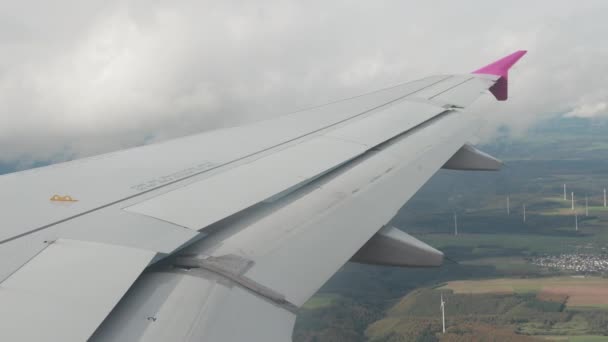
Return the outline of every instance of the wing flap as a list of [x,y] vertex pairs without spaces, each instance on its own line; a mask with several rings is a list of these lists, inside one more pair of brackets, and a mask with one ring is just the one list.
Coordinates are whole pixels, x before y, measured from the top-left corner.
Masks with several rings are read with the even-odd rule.
[[204,270],[194,268],[187,270],[165,268],[152,272],[148,272],[143,275],[92,337],[90,342],[113,341],[189,341],[228,342],[255,341],[290,341],[295,320],[295,314],[241,287],[230,280]]
[[0,322],[11,322],[3,325],[0,331],[0,341],[86,341],[122,297],[155,255],[154,252],[105,244],[63,239],[59,239],[51,244],[0,284]]

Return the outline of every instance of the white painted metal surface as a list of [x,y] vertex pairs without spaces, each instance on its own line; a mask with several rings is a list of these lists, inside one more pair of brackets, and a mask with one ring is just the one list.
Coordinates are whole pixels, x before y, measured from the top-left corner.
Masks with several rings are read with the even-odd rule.
[[398,210],[442,164],[464,144],[475,124],[470,115],[462,113],[452,113],[436,122],[407,136],[397,143],[372,154],[366,159],[319,185],[296,200],[287,199],[290,203],[262,219],[257,220],[245,229],[216,243],[211,238],[186,250],[216,256],[235,254],[253,261],[255,265],[245,274],[250,278],[286,296],[289,301],[299,307],[340,267],[386,223],[391,219]]
[[[449,76],[435,76],[330,104],[290,114],[277,119],[264,121],[245,126],[204,133],[160,143],[8,175],[0,176],[0,201],[2,208],[0,219],[0,281],[38,253],[46,241],[63,237],[108,243],[169,253],[196,238],[196,234],[168,222],[132,214],[119,215],[121,208],[225,171],[322,134],[326,129],[342,127],[351,119],[358,120],[375,113],[374,109],[449,78]],[[74,201],[51,201],[54,196],[68,196]]]
[[152,251],[166,254],[170,254],[181,246],[198,237],[198,232],[164,221],[141,215],[134,214],[115,208],[111,210],[102,210],[70,220],[59,225],[57,236],[63,238],[103,243]]
[[110,319],[103,324],[90,342],[113,341],[146,341],[153,342],[176,341],[207,342],[290,341],[295,318],[295,314],[275,305],[268,301],[226,281],[222,281],[212,274],[197,270],[192,270],[185,273],[146,273],[135,287],[125,296],[125,300],[117,307]]
[[0,284],[0,319],[1,324],[0,341],[86,341],[156,254],[152,252],[104,244],[60,239],[50,245],[20,269]]
[[254,261],[255,265],[247,272],[247,276],[285,295],[289,301],[299,306],[314,294],[327,279],[353,255],[378,229],[392,218],[403,204],[420,188],[463,143],[470,124],[463,116],[452,115],[406,139],[401,143],[373,156],[361,164],[284,209],[275,213],[266,220],[260,220],[243,232],[225,241],[212,255],[236,253]]
[[423,103],[403,101],[373,115],[348,125],[328,132],[325,136],[338,138],[363,144],[369,147],[373,147],[386,141],[428,120],[446,110],[440,107]]
[[[366,155],[303,187],[298,190],[224,224],[210,236],[186,248],[182,253],[201,257],[237,255],[251,262],[251,266],[242,276],[285,297],[290,305],[300,306],[345,262],[375,233],[375,228],[384,225],[428,178],[452,156],[476,129],[480,119],[465,113],[452,112],[434,121],[425,124],[388,145],[369,151]],[[288,318],[293,316],[280,307],[277,314],[264,310],[256,311],[260,304],[237,305],[233,308],[235,302],[242,304],[245,298],[259,298],[257,294],[245,291],[242,286],[221,275],[190,270],[188,276],[203,280],[178,280],[173,273],[147,274],[141,278],[96,334],[102,340],[155,340],[156,333],[165,338],[187,339],[202,336],[212,336],[211,341],[231,340],[236,336],[245,340],[284,341],[293,324],[293,320],[283,321],[277,317]],[[415,110],[405,110],[401,118],[396,104],[387,109],[323,133],[324,136],[362,144],[368,147],[400,131],[393,126],[409,122],[409,116],[422,120],[438,108],[423,103]],[[233,312],[246,312],[245,337],[234,330]],[[277,336],[268,336],[268,317],[276,321],[272,329],[278,331]],[[217,284],[226,284],[243,292],[228,291]],[[153,323],[143,322],[143,315],[156,318]],[[185,326],[196,334],[184,337]],[[195,286],[181,286],[186,283],[202,282]],[[471,90],[477,95],[481,94],[482,88]],[[181,317],[183,304],[187,314]],[[190,311],[195,307],[203,308],[199,311]],[[215,284],[212,291],[208,284]],[[260,314],[249,313],[250,309]],[[169,319],[175,315],[180,319]]]
[[[0,284],[0,322],[6,322],[0,331],[1,340],[42,340],[83,341],[95,330],[95,340],[150,340],[271,341],[288,339],[294,322],[293,308],[300,306],[383,225],[389,221],[400,207],[466,142],[480,120],[465,113],[452,111],[431,119],[452,105],[472,100],[493,83],[484,76],[463,75],[433,77],[243,127],[212,132],[28,172],[0,177],[0,199],[4,212],[0,219],[0,252],[25,248],[18,258],[26,264]],[[202,263],[231,256],[244,260],[247,267],[235,275],[211,268],[186,271],[168,268],[136,278],[158,253],[196,255]],[[197,230],[235,213],[239,213],[196,242]],[[133,287],[98,330],[97,328],[134,281]],[[59,237],[58,241],[41,251],[42,238]],[[58,202],[49,200],[54,194],[78,200]],[[37,330],[22,327],[37,326]]]
[[444,111],[443,108],[420,103],[399,102],[371,116],[364,118],[346,126],[330,130],[322,135],[295,145],[201,181],[153,198],[125,209],[130,212],[146,215],[196,230],[206,227],[220,220],[285,191],[296,187],[362,154],[367,150],[400,134]]
[[447,79],[443,82],[437,83],[426,88],[409,96],[411,98],[419,98],[423,99],[432,100],[437,97],[442,95],[450,90],[460,86],[474,79],[476,77],[466,74],[468,75],[454,75]]
[[494,76],[490,76],[486,77],[476,77],[456,87],[450,89],[432,98],[433,102],[444,105],[450,105],[458,107],[466,107],[473,103],[481,94],[483,92],[494,84],[496,77]]
[[250,163],[232,169],[218,175],[159,196],[125,209],[128,211],[151,216],[195,230],[201,229],[224,218],[265,200],[283,191],[296,186],[345,162],[364,152],[366,148],[360,144],[324,137],[317,137],[308,141],[280,151]]

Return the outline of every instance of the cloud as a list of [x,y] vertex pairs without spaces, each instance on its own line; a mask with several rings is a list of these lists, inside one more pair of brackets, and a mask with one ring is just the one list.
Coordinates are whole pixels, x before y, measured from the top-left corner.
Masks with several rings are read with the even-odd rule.
[[512,72],[510,102],[497,103],[487,96],[473,109],[486,111],[490,124],[485,134],[491,136],[492,128],[503,123],[522,130],[543,113],[576,113],[593,116],[605,101],[594,94],[608,94],[608,86],[600,76],[608,74],[608,46],[602,43],[608,33],[604,15],[608,9],[606,1],[511,1],[509,5],[481,0],[464,2],[442,1],[417,2],[399,1],[256,1],[76,1],[60,0],[50,3],[26,1],[0,4],[0,150],[0,162],[70,159],[197,132],[272,117],[279,114],[436,73],[467,72],[522,47],[531,51]]
[[593,117],[608,116],[608,92],[606,92],[606,89],[599,89],[599,91],[593,91],[589,93],[584,95],[575,103],[574,108],[567,113],[566,112],[566,116],[571,117],[591,118]]
[[583,103],[572,110],[571,112],[567,113],[567,116],[584,117],[593,117],[601,115],[605,115],[608,114],[608,102],[598,102],[596,103]]

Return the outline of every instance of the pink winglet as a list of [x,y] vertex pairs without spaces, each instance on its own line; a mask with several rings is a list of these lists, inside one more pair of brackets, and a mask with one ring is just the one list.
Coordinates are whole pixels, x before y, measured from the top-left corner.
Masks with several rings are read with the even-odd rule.
[[486,74],[500,76],[497,82],[489,89],[498,101],[505,101],[508,97],[508,70],[528,51],[520,50],[496,61],[475,71],[471,72],[474,74]]

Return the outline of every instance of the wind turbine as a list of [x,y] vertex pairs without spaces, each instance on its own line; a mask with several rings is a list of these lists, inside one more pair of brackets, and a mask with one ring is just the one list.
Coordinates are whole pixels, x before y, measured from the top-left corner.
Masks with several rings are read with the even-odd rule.
[[443,299],[443,295],[441,292],[441,302],[440,306],[442,315],[442,329],[444,335],[445,333],[445,303]]
[[575,207],[574,196],[574,192],[571,192],[571,210],[573,210],[574,212]]

